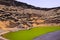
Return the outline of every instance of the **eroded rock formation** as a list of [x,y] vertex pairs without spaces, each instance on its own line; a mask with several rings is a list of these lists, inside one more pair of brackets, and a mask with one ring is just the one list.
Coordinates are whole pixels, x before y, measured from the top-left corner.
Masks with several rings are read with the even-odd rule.
[[25,3],[20,2],[13,0],[0,0],[0,28],[4,28],[2,29],[9,28],[16,28],[14,27],[21,28],[30,28],[34,26],[41,25],[39,24],[52,23],[58,23],[59,25],[60,21],[60,7],[52,8],[41,8],[32,6]]

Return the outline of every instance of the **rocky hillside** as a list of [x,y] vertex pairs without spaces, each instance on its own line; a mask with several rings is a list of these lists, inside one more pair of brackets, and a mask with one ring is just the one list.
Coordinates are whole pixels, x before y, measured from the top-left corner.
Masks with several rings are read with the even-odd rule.
[[41,8],[30,5],[27,4],[22,2],[19,2],[15,0],[0,0],[0,28],[6,29],[7,28],[16,28],[14,27],[21,28],[30,28],[36,25],[45,24],[49,23],[47,24],[53,23],[57,24],[58,23],[59,25],[60,21],[60,7],[50,8]]

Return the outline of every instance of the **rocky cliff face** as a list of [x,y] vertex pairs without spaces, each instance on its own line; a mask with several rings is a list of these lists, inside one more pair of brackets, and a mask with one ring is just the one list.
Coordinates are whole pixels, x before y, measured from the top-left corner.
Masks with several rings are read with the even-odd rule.
[[[37,25],[48,23],[50,24],[51,23],[60,23],[60,7],[52,8],[43,8],[35,7],[31,5],[29,5],[25,3],[20,2],[13,0],[0,0],[0,25],[2,23],[3,27],[5,28],[15,28],[13,27],[22,28],[28,28],[29,26],[29,28],[34,26]],[[0,27],[1,29],[2,27],[2,26]],[[5,27],[4,26],[5,24]]]

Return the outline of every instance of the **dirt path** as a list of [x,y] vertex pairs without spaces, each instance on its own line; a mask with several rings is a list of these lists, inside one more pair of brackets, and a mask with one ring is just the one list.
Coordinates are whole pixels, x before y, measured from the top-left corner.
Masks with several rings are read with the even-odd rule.
[[60,40],[60,31],[56,31],[54,32],[53,32],[40,36],[34,39],[35,40]]

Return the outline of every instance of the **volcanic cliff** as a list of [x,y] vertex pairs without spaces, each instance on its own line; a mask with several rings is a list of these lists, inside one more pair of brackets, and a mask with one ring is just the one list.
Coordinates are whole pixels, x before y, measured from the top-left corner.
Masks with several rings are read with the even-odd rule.
[[48,8],[43,8],[37,7],[30,5],[27,4],[22,2],[19,2],[15,0],[0,0],[0,28],[6,30],[9,28],[25,28],[23,29],[30,28],[36,26],[40,25],[39,26],[41,25],[39,24],[60,24],[60,7]]

